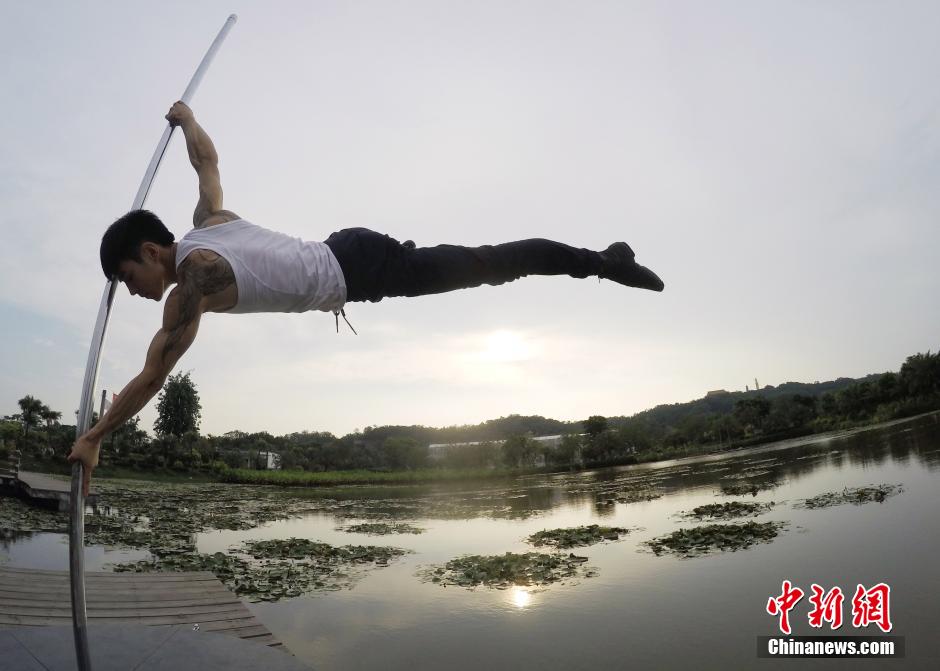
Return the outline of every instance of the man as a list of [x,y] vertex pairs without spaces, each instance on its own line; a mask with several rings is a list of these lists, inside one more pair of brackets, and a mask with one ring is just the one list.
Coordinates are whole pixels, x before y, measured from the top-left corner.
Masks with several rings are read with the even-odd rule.
[[651,271],[635,263],[634,254],[626,243],[614,243],[603,252],[575,248],[553,241],[536,239],[472,248],[444,245],[422,249],[360,227],[333,233],[324,243],[305,241],[253,225],[224,208],[216,149],[188,106],[177,101],[165,117],[171,125],[182,127],[190,160],[199,178],[199,197],[193,217],[193,229],[177,242],[156,215],[143,210],[131,211],[111,225],[101,240],[101,264],[106,277],[124,282],[131,294],[159,301],[170,285],[175,284],[165,303],[162,326],[150,344],[143,369],[121,392],[110,409],[93,428],[78,438],[67,459],[84,463],[86,495],[103,438],[137,413],[159,391],[174,366],[195,339],[202,315],[207,312],[297,312],[319,310],[341,313],[345,302],[381,300],[386,297],[427,295],[487,284],[497,285],[531,274],[550,275],[565,274],[580,278],[598,276],[628,286],[661,291],[664,283]]

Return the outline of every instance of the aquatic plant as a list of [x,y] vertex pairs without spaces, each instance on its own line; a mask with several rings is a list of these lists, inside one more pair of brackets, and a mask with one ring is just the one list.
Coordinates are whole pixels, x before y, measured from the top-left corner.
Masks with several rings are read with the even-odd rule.
[[734,551],[746,548],[758,543],[764,543],[772,541],[787,523],[781,522],[769,522],[761,523],[750,521],[745,523],[729,524],[714,524],[680,529],[667,535],[644,542],[658,556],[665,553],[672,553],[682,557],[694,557],[718,551]]
[[339,527],[336,529],[349,533],[360,533],[372,535],[407,534],[420,534],[426,531],[422,528],[416,527],[406,523],[360,523]]
[[571,554],[530,552],[521,554],[508,552],[502,555],[483,556],[477,555],[466,555],[450,560],[443,566],[434,566],[427,568],[419,574],[425,580],[445,586],[452,585],[471,588],[480,585],[499,589],[511,586],[547,585],[573,577],[592,577],[596,573],[591,569],[586,569],[583,565],[589,559]]
[[283,540],[246,541],[243,545],[246,553],[257,559],[314,559],[322,563],[387,563],[391,558],[405,554],[406,550],[392,547],[351,545],[341,546],[333,546],[327,543],[298,538],[290,538]]
[[723,482],[721,485],[721,493],[725,495],[750,495],[754,496],[761,491],[773,489],[777,487],[779,483],[775,481],[768,481],[757,483],[742,481],[733,481],[731,482]]
[[680,513],[681,517],[688,519],[731,519],[739,517],[754,516],[767,512],[774,506],[774,502],[760,503],[747,503],[736,501],[720,504],[709,504],[696,507],[690,511]]
[[799,506],[811,509],[822,508],[845,504],[859,505],[872,502],[882,503],[889,497],[893,496],[903,491],[902,485],[881,484],[855,488],[844,488],[842,492],[828,492],[804,500]]
[[606,540],[615,541],[630,531],[629,529],[617,527],[607,527],[594,524],[592,525],[539,531],[529,536],[525,541],[538,547],[543,546],[551,546],[557,548],[567,548],[579,546],[589,546]]
[[32,506],[16,497],[0,497],[0,527],[4,530],[24,532],[33,532],[40,531],[58,533],[67,533],[69,521],[67,513]]
[[334,590],[351,587],[357,576],[349,569],[365,565],[386,566],[391,559],[408,552],[397,548],[368,546],[335,546],[305,539],[290,538],[285,540],[247,541],[234,553],[190,554],[176,554],[114,566],[115,572],[188,571],[210,571],[236,593],[253,601],[273,601],[297,596],[313,590]]

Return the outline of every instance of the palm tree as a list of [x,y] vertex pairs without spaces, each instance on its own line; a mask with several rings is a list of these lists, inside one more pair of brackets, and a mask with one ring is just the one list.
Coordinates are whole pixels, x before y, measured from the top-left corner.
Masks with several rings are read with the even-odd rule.
[[39,413],[41,417],[46,423],[47,427],[57,424],[62,415],[62,412],[51,410],[48,406],[43,405]]
[[18,401],[18,404],[22,411],[20,417],[24,425],[24,441],[28,434],[30,427],[38,425],[43,407],[45,406],[39,400],[29,395],[28,395]]
[[52,410],[48,406],[43,405],[39,412],[40,417],[44,420],[47,429],[46,442],[46,446],[51,449],[50,440],[50,435],[51,431],[47,431],[53,427],[53,425],[58,425],[58,420],[62,417],[62,412]]

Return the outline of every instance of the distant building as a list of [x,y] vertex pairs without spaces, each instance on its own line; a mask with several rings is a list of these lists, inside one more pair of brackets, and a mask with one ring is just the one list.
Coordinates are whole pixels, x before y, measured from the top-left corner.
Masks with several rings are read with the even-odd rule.
[[[501,447],[505,441],[501,440],[493,441],[475,441],[441,444],[430,444],[428,447],[428,456],[430,461],[439,461],[448,455],[464,447],[480,445],[486,443],[493,443]],[[562,435],[554,435],[550,436],[539,436],[535,437],[529,436],[529,440],[549,448],[555,448],[560,445],[564,436]],[[534,465],[540,467],[546,465],[545,454],[538,454],[535,458]]]
[[257,462],[259,468],[269,470],[280,470],[281,466],[280,462],[281,458],[279,454],[274,452],[259,452]]
[[489,442],[498,442],[496,441],[472,441],[468,442],[463,442],[443,444],[428,444],[428,457],[430,461],[439,461],[448,455],[464,447],[480,445]]
[[705,398],[723,395],[726,395],[730,393],[727,390],[721,389],[717,390],[713,390],[706,393]]

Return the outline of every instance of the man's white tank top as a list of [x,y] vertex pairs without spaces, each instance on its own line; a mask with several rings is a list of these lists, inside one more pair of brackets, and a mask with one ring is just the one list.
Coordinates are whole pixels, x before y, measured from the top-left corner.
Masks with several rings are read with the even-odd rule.
[[198,249],[207,249],[223,257],[231,266],[236,279],[238,298],[236,305],[226,312],[235,313],[270,312],[338,311],[343,307],[346,297],[346,284],[341,268],[331,249],[323,242],[306,241],[252,224],[242,219],[204,228],[191,230],[177,242],[176,261],[177,268],[190,253]]

